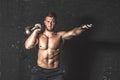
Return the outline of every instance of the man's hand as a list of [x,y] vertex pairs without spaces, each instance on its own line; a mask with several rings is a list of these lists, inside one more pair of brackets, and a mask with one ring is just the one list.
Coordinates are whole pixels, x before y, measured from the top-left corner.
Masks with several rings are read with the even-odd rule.
[[86,25],[82,25],[81,29],[88,29],[94,26],[91,24],[84,24]]
[[40,29],[42,28],[41,24],[35,24],[35,26],[30,30],[32,31],[36,29],[42,30]]
[[[34,24],[36,25],[32,28],[29,26],[25,27],[25,33],[26,35],[30,35],[32,32],[39,33],[42,29],[42,28],[41,24]],[[30,30],[30,28],[31,28],[31,29]]]
[[35,26],[30,30],[33,31],[34,31],[38,33],[42,30],[42,28],[41,24],[35,24]]

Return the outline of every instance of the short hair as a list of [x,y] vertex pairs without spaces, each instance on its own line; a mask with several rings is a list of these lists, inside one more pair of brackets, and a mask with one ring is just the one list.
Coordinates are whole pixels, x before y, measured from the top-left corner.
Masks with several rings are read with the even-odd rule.
[[46,18],[48,16],[49,17],[53,17],[55,20],[56,22],[57,18],[56,13],[52,12],[48,12],[46,15]]

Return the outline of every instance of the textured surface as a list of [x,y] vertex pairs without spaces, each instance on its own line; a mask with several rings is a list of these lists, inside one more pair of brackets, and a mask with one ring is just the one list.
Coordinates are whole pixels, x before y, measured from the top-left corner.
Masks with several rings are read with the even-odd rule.
[[35,23],[43,23],[43,21],[45,14],[49,11],[53,11],[57,13],[58,17],[58,23],[56,27],[56,30],[69,30],[75,27],[85,23],[93,23],[95,27],[79,36],[74,38],[69,41],[66,42],[63,48],[63,53],[62,55],[64,64],[66,65],[68,70],[66,74],[66,80],[109,80],[120,80],[120,58],[119,60],[120,54],[120,36],[119,38],[120,30],[120,10],[119,12],[120,5],[120,1],[118,0],[98,0],[100,1],[94,0],[0,0],[0,78],[2,78],[2,80],[29,80],[30,76],[30,68],[35,65],[36,57],[36,49],[28,50],[28,51],[24,49],[24,42],[27,37],[24,32],[25,27],[28,26],[34,26]]

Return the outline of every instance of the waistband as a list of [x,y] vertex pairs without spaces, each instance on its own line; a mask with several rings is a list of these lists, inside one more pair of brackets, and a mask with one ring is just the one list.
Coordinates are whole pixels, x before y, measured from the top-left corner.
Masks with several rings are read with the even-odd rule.
[[56,72],[60,70],[60,67],[55,68],[51,69],[49,69],[43,68],[37,65],[33,67],[35,69],[39,71],[46,72],[44,73]]

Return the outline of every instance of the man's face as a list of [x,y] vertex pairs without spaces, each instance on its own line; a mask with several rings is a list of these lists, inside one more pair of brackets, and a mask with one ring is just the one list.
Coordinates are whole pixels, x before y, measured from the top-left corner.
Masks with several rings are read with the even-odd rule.
[[55,26],[55,21],[54,17],[51,17],[47,16],[44,21],[44,23],[46,27],[47,30],[49,31],[53,31]]

